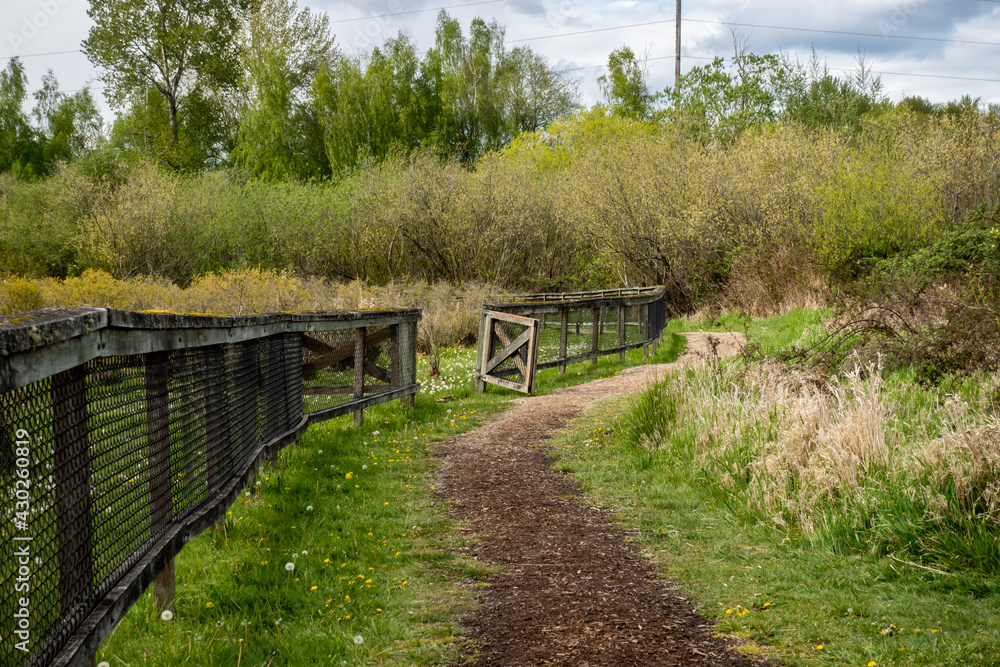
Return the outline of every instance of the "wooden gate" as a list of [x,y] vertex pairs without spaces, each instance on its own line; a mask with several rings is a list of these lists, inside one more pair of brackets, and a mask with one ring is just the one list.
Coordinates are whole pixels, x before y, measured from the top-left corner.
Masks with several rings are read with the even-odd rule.
[[539,331],[538,320],[495,311],[484,311],[482,315],[475,370],[475,387],[478,392],[484,392],[486,382],[524,393],[534,393],[538,351]]

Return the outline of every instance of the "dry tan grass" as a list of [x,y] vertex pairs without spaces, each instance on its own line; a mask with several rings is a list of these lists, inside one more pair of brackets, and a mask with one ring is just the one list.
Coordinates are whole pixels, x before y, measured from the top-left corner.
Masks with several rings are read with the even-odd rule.
[[[742,490],[751,509],[781,525],[794,523],[811,532],[832,511],[863,511],[891,492],[925,505],[934,517],[960,514],[1000,522],[1000,423],[954,397],[925,409],[907,429],[899,420],[897,400],[884,381],[878,362],[857,366],[844,376],[823,382],[809,374],[792,371],[777,362],[749,367],[741,364],[718,364],[692,369],[670,381],[669,390],[677,397],[679,433],[688,434],[696,445],[696,464],[716,471],[723,486],[740,493],[735,476],[749,481]],[[986,384],[996,387],[997,378],[991,377]]]
[[186,290],[166,280],[140,277],[119,281],[104,271],[88,270],[82,276],[66,279],[27,279],[10,276],[0,280],[0,314],[12,314],[38,308],[87,306],[219,315],[243,315],[276,312],[413,307],[423,308],[423,318],[418,328],[418,344],[423,351],[433,354],[442,347],[475,341],[481,306],[502,294],[501,290],[483,284],[469,284],[459,287],[446,283],[394,283],[384,286],[376,286],[358,281],[342,283],[314,277],[300,277],[290,272],[244,269],[197,277]]

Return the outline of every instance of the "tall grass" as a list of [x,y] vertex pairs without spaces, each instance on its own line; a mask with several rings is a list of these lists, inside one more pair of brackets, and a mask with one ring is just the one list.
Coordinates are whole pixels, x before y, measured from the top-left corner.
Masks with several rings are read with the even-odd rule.
[[996,574],[1000,566],[1000,425],[990,403],[1000,384],[1000,375],[970,377],[947,393],[917,385],[904,375],[888,375],[876,364],[858,365],[844,375],[825,379],[775,363],[752,364],[730,361],[688,370],[647,391],[628,412],[624,426],[635,446],[652,450],[667,449],[681,467],[689,466],[711,487],[718,498],[746,520],[784,530],[793,528],[845,551],[899,557],[948,571],[967,570]]

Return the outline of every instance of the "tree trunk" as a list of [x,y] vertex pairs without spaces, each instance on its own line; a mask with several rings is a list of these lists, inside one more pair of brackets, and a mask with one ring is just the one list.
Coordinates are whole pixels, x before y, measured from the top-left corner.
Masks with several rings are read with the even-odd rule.
[[177,103],[176,96],[172,94],[167,95],[169,110],[170,120],[172,135],[175,145],[178,141],[179,137],[177,115]]

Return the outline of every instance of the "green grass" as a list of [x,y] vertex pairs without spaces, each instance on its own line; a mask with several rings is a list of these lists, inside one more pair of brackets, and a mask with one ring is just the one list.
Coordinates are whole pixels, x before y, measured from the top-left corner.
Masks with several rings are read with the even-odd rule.
[[[678,417],[651,391],[638,397],[623,397],[602,403],[556,442],[557,466],[577,477],[592,504],[615,510],[618,524],[635,532],[633,538],[660,567],[665,576],[676,581],[702,614],[717,619],[719,632],[754,640],[748,652],[768,655],[788,665],[840,664],[865,665],[1000,665],[1000,589],[994,575],[959,569],[949,575],[936,574],[907,559],[861,552],[795,528],[782,528],[753,518],[736,495],[721,491],[713,472],[693,464],[677,438],[662,447],[637,446],[635,422],[644,422],[644,432],[674,432]],[[799,311],[780,318],[740,325],[766,349],[776,350],[807,337],[819,314]],[[893,380],[892,399],[898,402],[902,418],[911,422],[922,417],[935,392],[911,388],[905,393],[905,376]],[[671,322],[670,332],[694,328],[737,330],[733,320],[714,323]],[[977,388],[969,383],[950,388],[960,395],[974,395]]]
[[[365,425],[356,429],[346,417],[312,428],[300,442],[282,452],[277,465],[265,468],[227,516],[226,531],[208,531],[189,544],[177,559],[178,595],[174,620],[159,620],[149,594],[141,599],[102,648],[98,659],[117,665],[302,665],[325,664],[424,665],[452,663],[463,640],[457,619],[469,611],[475,588],[458,584],[490,573],[484,567],[447,551],[464,539],[434,503],[430,443],[468,429],[505,408],[520,394],[490,385],[482,397],[472,392],[473,349],[443,350],[440,378],[419,377],[425,388],[412,410],[396,402],[366,411]],[[616,509],[618,520],[703,614],[718,619],[718,631],[754,640],[748,651],[771,655],[787,664],[910,665],[992,665],[1000,663],[1000,587],[991,575],[959,572],[942,577],[907,561],[860,553],[798,530],[759,522],[675,449],[635,446],[633,422],[655,420],[668,435],[678,419],[651,393],[604,402],[557,441],[559,466],[577,476],[593,504]],[[781,318],[753,322],[734,316],[703,322],[672,322],[651,363],[673,362],[684,349],[683,330],[743,330],[767,352],[809,341],[823,315],[814,311],[794,311]],[[539,394],[613,375],[626,367],[643,363],[642,350],[634,350],[621,364],[616,356],[539,373]],[[923,428],[918,420],[940,396],[910,387],[904,373],[892,389],[902,423],[915,432]],[[970,400],[983,391],[969,381],[946,388]]]
[[[455,584],[491,573],[483,566],[447,551],[462,539],[435,502],[431,485],[434,463],[427,450],[431,443],[470,429],[507,407],[519,394],[491,385],[481,397],[472,390],[475,349],[443,349],[440,378],[427,378],[424,359],[417,377],[423,386],[413,410],[397,402],[366,410],[364,424],[356,429],[347,416],[312,427],[300,441],[282,451],[276,465],[266,465],[226,516],[225,530],[209,530],[190,542],[176,559],[177,595],[173,620],[161,620],[149,592],[138,601],[98,652],[98,660],[114,665],[263,665],[367,664],[390,665],[444,664],[457,659],[462,638],[457,619],[472,605],[473,589]],[[616,356],[570,366],[562,377],[555,368],[541,372],[537,381],[540,393],[610,375],[643,361],[642,350],[634,350],[623,365]],[[667,336],[650,362],[671,361],[683,345],[683,338]]]
[[396,402],[369,409],[359,429],[345,417],[312,427],[298,443],[281,451],[277,465],[265,466],[226,516],[225,529],[207,531],[188,544],[176,560],[177,594],[173,621],[160,620],[149,592],[141,598],[102,647],[97,657],[114,665],[195,665],[436,664],[454,657],[460,613],[466,609],[472,594],[454,582],[489,574],[483,566],[447,552],[459,538],[434,502],[428,444],[471,428],[506,405],[501,397],[474,395],[470,387],[458,391],[455,400],[442,403],[426,395],[418,396],[415,410]]

